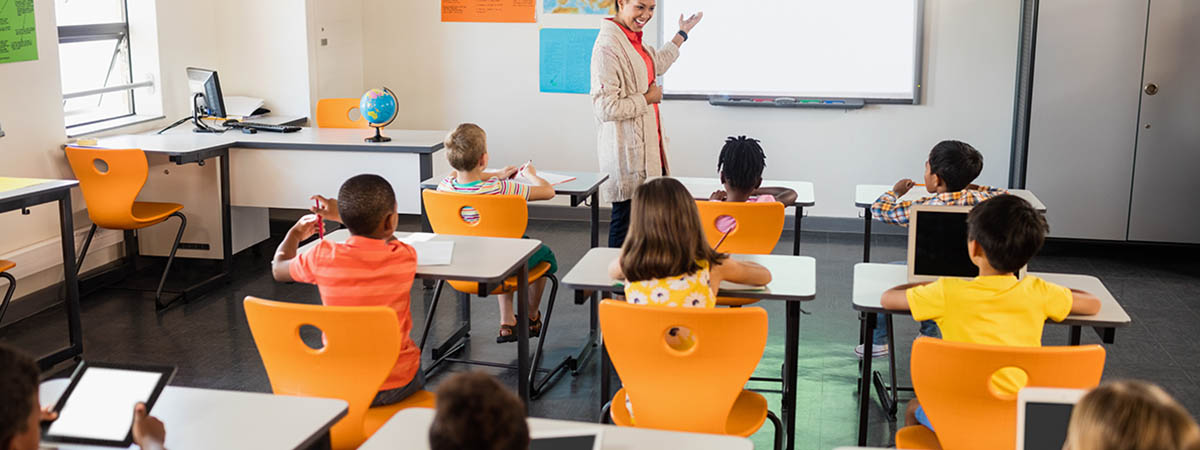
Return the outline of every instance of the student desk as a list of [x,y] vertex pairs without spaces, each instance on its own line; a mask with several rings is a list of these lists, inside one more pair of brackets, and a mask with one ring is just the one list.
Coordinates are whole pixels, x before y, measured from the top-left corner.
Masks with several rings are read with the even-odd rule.
[[[527,422],[530,433],[535,436],[539,433],[575,430],[602,430],[602,449],[639,450],[691,449],[698,450],[753,450],[753,443],[745,438],[722,435],[691,433],[616,426],[591,423],[535,418],[528,418]],[[428,442],[429,430],[434,418],[435,410],[427,408],[410,408],[399,411],[367,440],[359,450],[393,450],[397,449],[426,450],[430,448]]]
[[[880,195],[892,189],[893,185],[876,185],[864,184],[855,186],[855,206],[863,208],[864,228],[863,262],[870,262],[870,251],[871,231],[873,216],[871,212],[871,206]],[[1027,200],[1037,211],[1045,213],[1046,207],[1031,191],[1018,189],[1008,189],[1009,193]],[[933,195],[927,192],[924,186],[916,186],[900,198],[901,201],[912,201]]]
[[[1098,297],[1102,307],[1098,314],[1089,316],[1079,315],[1069,315],[1061,324],[1071,327],[1069,345],[1080,345],[1082,327],[1093,327],[1105,344],[1114,342],[1116,328],[1127,326],[1132,320],[1099,279],[1091,276],[1083,275],[1029,272],[1029,274],[1063,286],[1088,292]],[[876,324],[876,313],[909,315],[908,311],[886,310],[881,305],[881,297],[884,291],[908,282],[906,265],[895,264],[857,263],[854,269],[852,297],[854,310],[865,313],[865,326],[859,341],[867,346]],[[861,365],[859,395],[859,445],[865,445],[870,395],[872,386],[871,369],[873,358],[863,357]],[[881,387],[880,397],[886,411],[896,404],[895,388],[889,396]]]
[[24,214],[28,214],[28,208],[45,203],[57,202],[59,206],[60,236],[63,260],[63,272],[66,291],[65,305],[68,321],[69,345],[39,359],[38,364],[43,371],[62,361],[72,358],[78,358],[82,354],[83,346],[81,326],[79,290],[75,262],[75,241],[70,190],[78,185],[78,181],[70,180],[35,179],[0,177],[0,213],[19,210]]
[[[347,414],[348,404],[344,400],[309,397],[284,396],[268,394],[171,386],[166,386],[150,413],[164,422],[166,433],[165,447],[174,450],[201,449],[293,449],[330,448],[329,431],[334,424]],[[43,382],[39,388],[39,399],[42,406],[53,406],[69,383],[69,379],[54,379]],[[89,447],[72,444],[52,444],[60,448],[112,448],[108,447]]]
[[[518,392],[521,399],[528,404],[530,392],[530,375],[528,308],[528,258],[542,245],[541,241],[530,239],[513,239],[447,235],[433,235],[431,241],[454,241],[451,263],[447,265],[417,265],[416,278],[432,280],[454,280],[480,283],[480,292],[488,292],[510,276],[516,275],[518,282],[516,303],[518,322],[516,329],[518,340]],[[455,331],[447,343],[459,342],[444,354],[451,355],[464,347],[461,342],[470,330],[470,319],[468,311],[465,324]],[[326,235],[325,239],[341,242],[349,238],[349,230],[341,229]],[[298,254],[308,251],[318,242],[314,240],[299,249]],[[395,236],[400,240],[414,233],[396,232]],[[435,364],[444,358],[436,358]]]
[[[189,224],[179,251],[179,257],[222,259],[222,272],[198,287],[204,291],[216,282],[227,280],[232,263],[232,255],[269,237],[267,208],[307,209],[312,206],[311,194],[335,197],[341,184],[349,177],[362,173],[377,173],[389,179],[396,193],[400,213],[415,214],[420,213],[420,199],[415,186],[433,174],[434,154],[441,149],[445,131],[384,130],[393,141],[382,143],[363,142],[371,130],[306,128],[294,133],[261,132],[248,134],[233,130],[218,134],[193,133],[190,126],[182,126],[160,135],[152,133],[101,138],[94,146],[104,148],[136,148],[146,151],[151,170],[138,200],[183,203]],[[167,255],[174,236],[174,230],[148,228],[138,233],[143,254]],[[205,164],[216,157],[218,165]]]
[[[815,205],[814,185],[810,182],[800,181],[762,180],[762,187],[781,187],[793,189],[797,194],[797,199],[793,204],[784,204],[794,208],[793,241],[793,255],[799,255],[801,223],[804,215],[803,211],[805,207],[811,207]],[[723,185],[718,178],[688,177],[673,177],[681,182],[693,197],[699,200],[708,200],[713,192],[724,189]]]
[[[799,335],[800,302],[814,300],[816,295],[815,276],[815,259],[811,257],[782,255],[733,255],[734,259],[759,263],[772,272],[773,280],[765,289],[753,291],[722,291],[718,294],[746,298],[782,301],[786,302],[786,322],[785,353],[783,375],[784,385],[782,407],[783,420],[785,424],[787,449],[794,448],[795,414]],[[563,286],[570,289],[614,293],[623,293],[623,289],[608,274],[608,264],[619,256],[620,248],[593,248],[581,259],[562,280]],[[609,360],[606,353],[601,351],[601,406],[611,400],[609,373]],[[593,317],[591,323],[594,328],[598,318]]]

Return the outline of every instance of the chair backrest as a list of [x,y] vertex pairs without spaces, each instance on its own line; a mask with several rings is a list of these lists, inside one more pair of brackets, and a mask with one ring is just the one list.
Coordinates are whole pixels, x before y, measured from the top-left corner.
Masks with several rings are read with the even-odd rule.
[[1035,387],[1090,389],[1099,384],[1105,361],[1105,350],[1099,345],[1058,347],[1010,347],[948,342],[940,339],[921,337],[914,343],[911,354],[911,375],[914,388],[943,448],[1015,449],[1016,429],[1016,395],[996,392],[991,381],[993,374],[1003,368],[1019,368],[1029,377],[1026,386]]
[[[436,191],[429,188],[422,192],[426,215],[434,232],[442,234],[508,238],[520,238],[524,235],[528,221],[528,211],[526,199],[515,195],[478,195]],[[479,220],[473,223],[466,221],[462,215],[462,210],[469,207],[475,209]]]
[[[342,307],[288,303],[245,297],[244,306],[248,323],[275,394],[343,399],[349,403],[348,414],[331,429],[333,448],[356,448],[364,439],[364,416],[374,397],[396,363],[400,351],[402,338],[395,310],[385,306],[359,307]],[[305,325],[314,326],[322,332],[324,348],[312,349],[301,340],[300,328]]]
[[67,147],[65,151],[72,170],[79,182],[90,219],[98,226],[111,229],[129,229],[136,228],[137,221],[132,217],[133,205],[147,179],[148,173],[148,163],[144,152],[139,149],[107,149]]
[[783,230],[785,217],[783,204],[776,202],[753,203],[740,202],[696,201],[705,235],[710,245],[715,247],[725,233],[717,228],[718,217],[729,216],[736,220],[736,225],[721,244],[718,250],[725,253],[754,254],[770,254],[774,249]]
[[[688,308],[636,305],[606,299],[599,306],[599,319],[604,333],[607,350],[633,405],[637,426],[682,431],[724,434],[731,409],[762,357],[768,333],[768,319],[766,311],[756,307],[732,309]],[[675,327],[686,327],[695,343],[684,351],[674,350],[664,338]]]
[[355,120],[352,115],[359,107],[360,103],[360,99],[356,98],[328,98],[319,100],[317,106],[317,126],[320,128],[369,128],[368,122],[359,111]]

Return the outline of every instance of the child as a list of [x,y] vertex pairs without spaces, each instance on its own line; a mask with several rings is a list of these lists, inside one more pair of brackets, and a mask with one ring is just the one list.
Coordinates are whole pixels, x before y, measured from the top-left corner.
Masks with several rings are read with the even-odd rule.
[[709,199],[715,201],[744,202],[779,202],[789,205],[794,204],[798,194],[792,189],[780,187],[761,187],[763,170],[765,169],[765,155],[758,140],[741,136],[737,137],[728,137],[720,153],[718,163],[718,173],[724,188],[713,193]]
[[1117,381],[1100,386],[1085,395],[1073,409],[1065,448],[1073,450],[1200,450],[1200,428],[1187,411],[1158,386],[1140,381]]
[[[895,184],[892,190],[884,193],[872,204],[871,211],[873,216],[883,222],[904,226],[908,224],[910,208],[914,204],[970,206],[1006,192],[1006,190],[971,184],[983,169],[983,155],[967,143],[951,140],[940,142],[933,147],[925,164],[924,183],[928,193],[935,194],[912,201],[899,201],[915,184],[911,179],[902,179]],[[888,355],[886,323],[882,315],[877,315],[877,325],[873,336],[872,357],[880,357]],[[931,322],[922,322],[920,334],[932,337],[941,337],[937,326]],[[859,345],[855,350],[859,358],[863,357],[864,349]]]
[[[947,341],[1026,347],[1040,347],[1045,320],[1063,321],[1069,314],[1093,315],[1100,311],[1100,301],[1093,295],[1052,284],[1030,274],[1019,280],[1014,276],[1041,248],[1048,228],[1042,215],[1023,199],[1010,195],[1002,195],[977,204],[968,215],[968,250],[971,260],[980,270],[976,279],[942,278],[930,284],[904,285],[887,290],[881,298],[882,306],[890,310],[910,310],[914,321],[935,320]],[[1015,394],[1025,382],[1023,372],[1014,373],[1001,370],[991,381],[999,391]],[[908,404],[906,423],[910,425],[920,423],[932,429],[916,398]]]
[[381,176],[364,174],[350,178],[340,188],[337,201],[316,196],[320,205],[317,209],[325,218],[345,225],[352,236],[341,244],[322,239],[310,251],[297,255],[298,244],[315,233],[318,218],[314,215],[303,216],[293,227],[279,246],[273,262],[273,274],[276,281],[310,283],[318,286],[323,304],[333,306],[389,306],[396,311],[403,339],[395,365],[373,400],[371,407],[397,403],[424,387],[424,374],[420,367],[420,352],[410,337],[412,325],[410,309],[410,292],[416,271],[417,257],[413,248],[393,238],[398,219],[394,192],[390,184]]
[[[531,163],[519,169],[510,166],[496,172],[485,172],[489,162],[489,154],[487,150],[486,133],[478,125],[466,123],[460,125],[448,135],[444,142],[449,163],[456,170],[439,183],[438,190],[468,194],[501,195],[518,195],[529,201],[548,200],[556,195],[552,185],[538,175]],[[517,322],[514,312],[512,293],[498,295],[500,322],[497,343],[514,342],[517,338],[514,328]],[[539,337],[542,326],[539,307],[547,278],[543,277],[529,284],[529,337]],[[548,262],[551,266],[548,275],[557,271],[556,258],[547,245],[542,245],[529,259],[528,265],[530,269],[543,262]],[[479,220],[478,213],[472,208],[467,207],[462,212],[463,220],[472,223]],[[510,180],[520,172],[534,184],[528,185]]]
[[[41,423],[55,420],[58,414],[40,407],[38,384],[39,370],[34,360],[27,355],[4,344],[0,344],[0,450],[36,450],[40,447]],[[145,404],[139,403],[134,407],[132,429],[133,440],[143,449],[152,450],[161,450],[165,441],[165,429],[161,421],[147,414]]]
[[429,430],[429,442],[431,450],[528,450],[530,443],[530,436],[524,413],[524,406],[517,396],[503,386],[493,377],[482,372],[467,372],[454,375],[438,387],[435,418]]

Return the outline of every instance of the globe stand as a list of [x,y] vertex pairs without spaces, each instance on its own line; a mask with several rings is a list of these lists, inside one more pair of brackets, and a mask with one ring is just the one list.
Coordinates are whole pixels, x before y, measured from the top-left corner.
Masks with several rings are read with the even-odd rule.
[[364,138],[365,142],[379,143],[384,142],[389,142],[393,139],[382,135],[380,129],[382,127],[372,127],[376,129],[375,130],[375,135],[371,137]]

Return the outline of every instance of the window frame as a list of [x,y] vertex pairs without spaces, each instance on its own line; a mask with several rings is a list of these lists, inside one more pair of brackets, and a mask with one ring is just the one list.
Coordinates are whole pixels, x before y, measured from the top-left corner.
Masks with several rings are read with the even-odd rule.
[[[105,122],[129,118],[137,115],[137,110],[134,89],[153,86],[153,81],[133,82],[133,54],[129,28],[128,0],[121,0],[122,22],[118,22],[57,26],[59,45],[104,40],[116,40],[118,49],[123,43],[126,47],[124,60],[129,70],[129,78],[126,83],[79,91],[63,93],[64,118],[66,114],[65,107],[67,100],[124,91],[128,97],[127,102],[129,106],[127,113],[66,125],[68,131],[74,128],[90,126]],[[119,55],[114,48],[114,55],[109,63],[109,74]],[[60,57],[60,64],[64,63]]]

